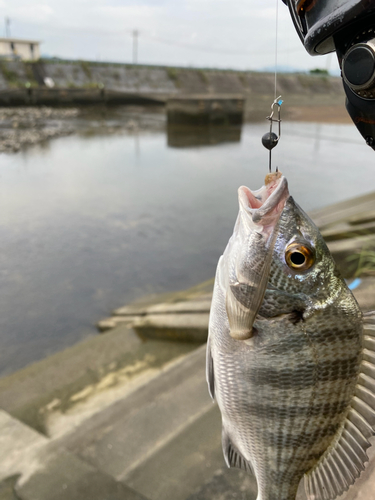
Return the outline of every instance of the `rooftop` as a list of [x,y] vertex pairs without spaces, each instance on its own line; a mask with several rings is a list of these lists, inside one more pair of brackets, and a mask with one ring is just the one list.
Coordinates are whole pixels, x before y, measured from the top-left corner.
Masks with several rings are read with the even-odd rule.
[[0,37],[0,42],[4,42],[23,43],[31,43],[36,44],[43,43],[40,41],[32,40],[13,38],[9,37],[3,38]]

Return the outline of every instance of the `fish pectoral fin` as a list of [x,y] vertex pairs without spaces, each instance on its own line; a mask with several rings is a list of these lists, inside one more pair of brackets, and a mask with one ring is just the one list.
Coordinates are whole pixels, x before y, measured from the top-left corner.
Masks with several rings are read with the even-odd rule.
[[335,437],[331,446],[322,456],[316,466],[305,475],[305,486],[307,497],[311,500],[319,500],[332,499],[346,491],[356,480],[365,468],[365,463],[369,460],[366,451],[371,445],[368,439],[375,435],[375,312],[364,314],[363,322],[364,344],[363,359],[360,366],[360,372],[355,390],[346,419]]
[[254,299],[254,292],[247,299],[247,303],[245,300],[245,294],[244,290],[251,288],[245,284],[238,283],[230,286],[226,295],[226,310],[229,322],[230,334],[235,340],[247,340],[253,336],[253,325],[255,318],[260,306],[260,301],[256,302]]
[[222,440],[223,452],[226,464],[229,468],[233,467],[239,468],[248,472],[254,474],[253,468],[250,462],[244,458],[242,454],[238,450],[232,443],[224,427],[223,426],[222,435]]
[[215,390],[214,373],[213,358],[212,356],[210,343],[210,339],[208,337],[206,352],[206,378],[208,386],[208,390],[211,397],[213,400],[215,397]]

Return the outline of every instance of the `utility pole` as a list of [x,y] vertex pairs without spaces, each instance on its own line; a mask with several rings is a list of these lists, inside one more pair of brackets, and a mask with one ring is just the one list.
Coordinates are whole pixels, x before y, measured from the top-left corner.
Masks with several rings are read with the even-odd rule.
[[139,32],[138,30],[134,30],[133,33],[133,64],[135,64],[135,66],[138,62],[138,40]]
[[10,18],[6,17],[5,20],[5,25],[6,37],[9,38],[10,38]]

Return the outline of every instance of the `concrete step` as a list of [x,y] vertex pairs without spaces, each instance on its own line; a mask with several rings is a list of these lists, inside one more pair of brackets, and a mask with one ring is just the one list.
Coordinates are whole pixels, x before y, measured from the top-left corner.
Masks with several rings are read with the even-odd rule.
[[205,346],[193,352],[167,369],[136,391],[85,421],[72,432],[59,439],[59,443],[88,462],[117,478],[122,478],[153,454],[188,425],[214,406],[208,395],[204,374]]
[[[68,410],[84,399],[105,391],[109,398],[109,390],[104,387],[105,383],[111,386],[129,384],[143,372],[158,370],[171,360],[193,350],[196,346],[190,343],[165,342],[161,343],[155,340],[144,342],[130,329],[126,325],[116,328],[107,335],[97,335],[43,360],[35,363],[7,377],[0,379],[0,407],[28,425],[43,433],[50,434],[49,415],[58,412],[66,414]],[[101,411],[103,407],[99,407],[94,411]]]
[[159,449],[140,464],[122,477],[123,483],[153,500],[184,500],[205,483],[224,463],[221,445],[221,420],[220,413],[216,405],[211,405],[210,409],[204,412],[195,420],[188,423]]
[[202,343],[207,342],[209,317],[209,312],[204,313],[160,314],[149,314],[135,321],[132,325],[133,328],[141,338],[147,339],[176,340],[184,342],[198,342]]
[[156,304],[139,306],[137,305],[129,305],[116,309],[113,313],[114,316],[143,316],[147,314],[163,314],[174,313],[207,312],[209,311],[212,297],[212,293],[206,293],[189,300],[185,299],[177,302],[161,302]]
[[11,416],[0,409],[0,496],[5,500],[88,500],[103,500],[107,498],[114,500],[147,500],[144,496],[136,492],[124,484],[117,481],[112,477],[94,468],[61,447],[57,447],[47,438]]
[[[114,316],[105,319],[98,322],[97,326],[100,332],[104,332],[110,330],[123,323],[131,323],[143,337],[168,339],[173,338],[177,335],[179,340],[180,338],[196,341],[196,334],[195,330],[204,328],[203,335],[199,337],[199,341],[205,342],[207,337],[207,332],[208,318],[211,304],[212,294],[206,294],[193,300],[186,300],[173,303],[162,303],[143,308],[136,309],[131,306],[126,306],[115,311]],[[190,331],[192,325],[194,332]],[[138,311],[138,316],[133,312]]]
[[186,500],[256,500],[257,496],[257,490],[256,483],[253,476],[239,469],[229,469],[225,466],[223,466],[214,473],[212,477],[205,481],[198,490],[187,498]]
[[213,404],[208,394],[205,378],[205,345],[175,363],[135,392],[98,414],[87,420],[72,432],[56,441],[56,445],[64,447],[84,461],[153,500],[183,500],[189,496],[220,468],[224,464],[221,448],[221,420],[217,406]]

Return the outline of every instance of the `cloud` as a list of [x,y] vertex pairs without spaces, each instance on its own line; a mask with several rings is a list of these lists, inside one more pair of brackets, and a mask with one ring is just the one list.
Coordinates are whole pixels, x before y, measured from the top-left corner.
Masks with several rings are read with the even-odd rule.
[[[66,0],[42,0],[31,6],[29,0],[11,0],[3,14],[11,18],[11,29],[14,36],[44,40],[42,52],[66,58],[111,60],[122,62],[131,62],[132,46],[132,31],[136,29],[140,31],[139,46],[140,62],[153,64],[188,65],[245,69],[257,69],[274,65],[275,27],[276,5],[274,1],[254,0]],[[307,56],[296,34],[286,7],[280,0],[279,7],[279,64],[290,64],[303,69],[319,66],[321,60]]]

